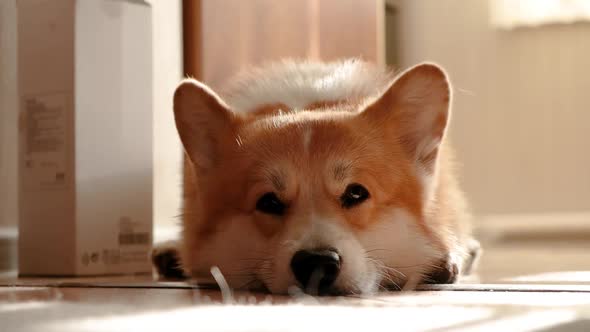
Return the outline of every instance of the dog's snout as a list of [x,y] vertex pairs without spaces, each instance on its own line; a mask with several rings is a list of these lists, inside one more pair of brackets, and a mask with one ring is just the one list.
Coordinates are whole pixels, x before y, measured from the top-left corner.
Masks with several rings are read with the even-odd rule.
[[295,277],[305,291],[309,293],[316,293],[320,295],[328,292],[338,276],[341,266],[341,255],[334,249],[320,249],[318,250],[300,250],[295,253],[291,261],[291,269]]

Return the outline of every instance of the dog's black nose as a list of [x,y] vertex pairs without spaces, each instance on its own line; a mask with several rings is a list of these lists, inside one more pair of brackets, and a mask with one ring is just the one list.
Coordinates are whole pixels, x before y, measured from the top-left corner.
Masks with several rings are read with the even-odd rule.
[[296,252],[291,261],[291,268],[297,280],[301,285],[304,290],[308,293],[314,293],[320,295],[327,293],[337,278],[340,271],[341,263],[341,258],[338,252],[334,249],[321,249],[317,250],[301,250]]

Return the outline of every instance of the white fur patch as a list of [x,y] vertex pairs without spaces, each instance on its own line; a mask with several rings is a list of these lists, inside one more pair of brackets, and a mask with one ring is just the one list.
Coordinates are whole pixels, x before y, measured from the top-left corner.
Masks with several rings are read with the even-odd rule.
[[419,231],[417,222],[413,216],[404,209],[396,208],[379,220],[373,228],[361,234],[359,240],[367,252],[368,257],[375,261],[385,282],[401,287],[405,281],[413,282],[421,276],[440,255],[430,244],[429,240]]
[[309,105],[319,101],[333,101],[365,98],[373,96],[381,92],[393,78],[390,74],[375,66],[355,60],[326,63],[312,62],[301,62],[285,60],[250,71],[244,72],[231,82],[227,89],[221,92],[221,96],[233,110],[240,112],[246,112],[254,109],[261,105],[280,103],[284,104],[293,109],[300,110]]

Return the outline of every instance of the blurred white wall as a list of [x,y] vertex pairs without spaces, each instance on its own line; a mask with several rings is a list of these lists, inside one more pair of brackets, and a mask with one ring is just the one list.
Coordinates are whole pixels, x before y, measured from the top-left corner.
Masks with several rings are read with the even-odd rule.
[[181,166],[183,153],[177,133],[173,116],[172,99],[175,88],[183,76],[182,37],[182,0],[148,0],[153,10],[153,38],[154,116],[154,220],[155,225],[172,224],[181,221],[176,217],[180,212],[179,208],[181,200],[182,189]]
[[451,135],[463,164],[463,183],[478,214],[590,211],[590,70],[590,23],[582,23],[522,28],[509,31],[495,29],[489,23],[488,1],[458,0],[431,1],[427,0],[400,0],[400,46],[402,65],[406,67],[423,60],[433,60],[447,67],[455,87],[454,110]]
[[[153,63],[154,93],[153,97],[154,113],[154,218],[156,224],[175,223],[179,209],[181,190],[181,163],[182,151],[175,131],[172,109],[172,97],[174,89],[182,76],[182,16],[180,0],[150,0],[153,10]],[[0,225],[16,225],[17,211],[16,191],[17,187],[17,143],[17,82],[16,63],[17,59],[16,48],[16,0],[1,0],[0,5]]]

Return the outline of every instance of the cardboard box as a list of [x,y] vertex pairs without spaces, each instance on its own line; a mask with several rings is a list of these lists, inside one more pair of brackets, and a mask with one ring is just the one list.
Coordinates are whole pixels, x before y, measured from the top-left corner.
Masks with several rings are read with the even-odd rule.
[[17,0],[18,30],[19,130],[19,222],[18,259],[20,275],[53,276],[73,276],[140,273],[152,271],[148,255],[152,241],[152,24],[150,5],[138,0]]

